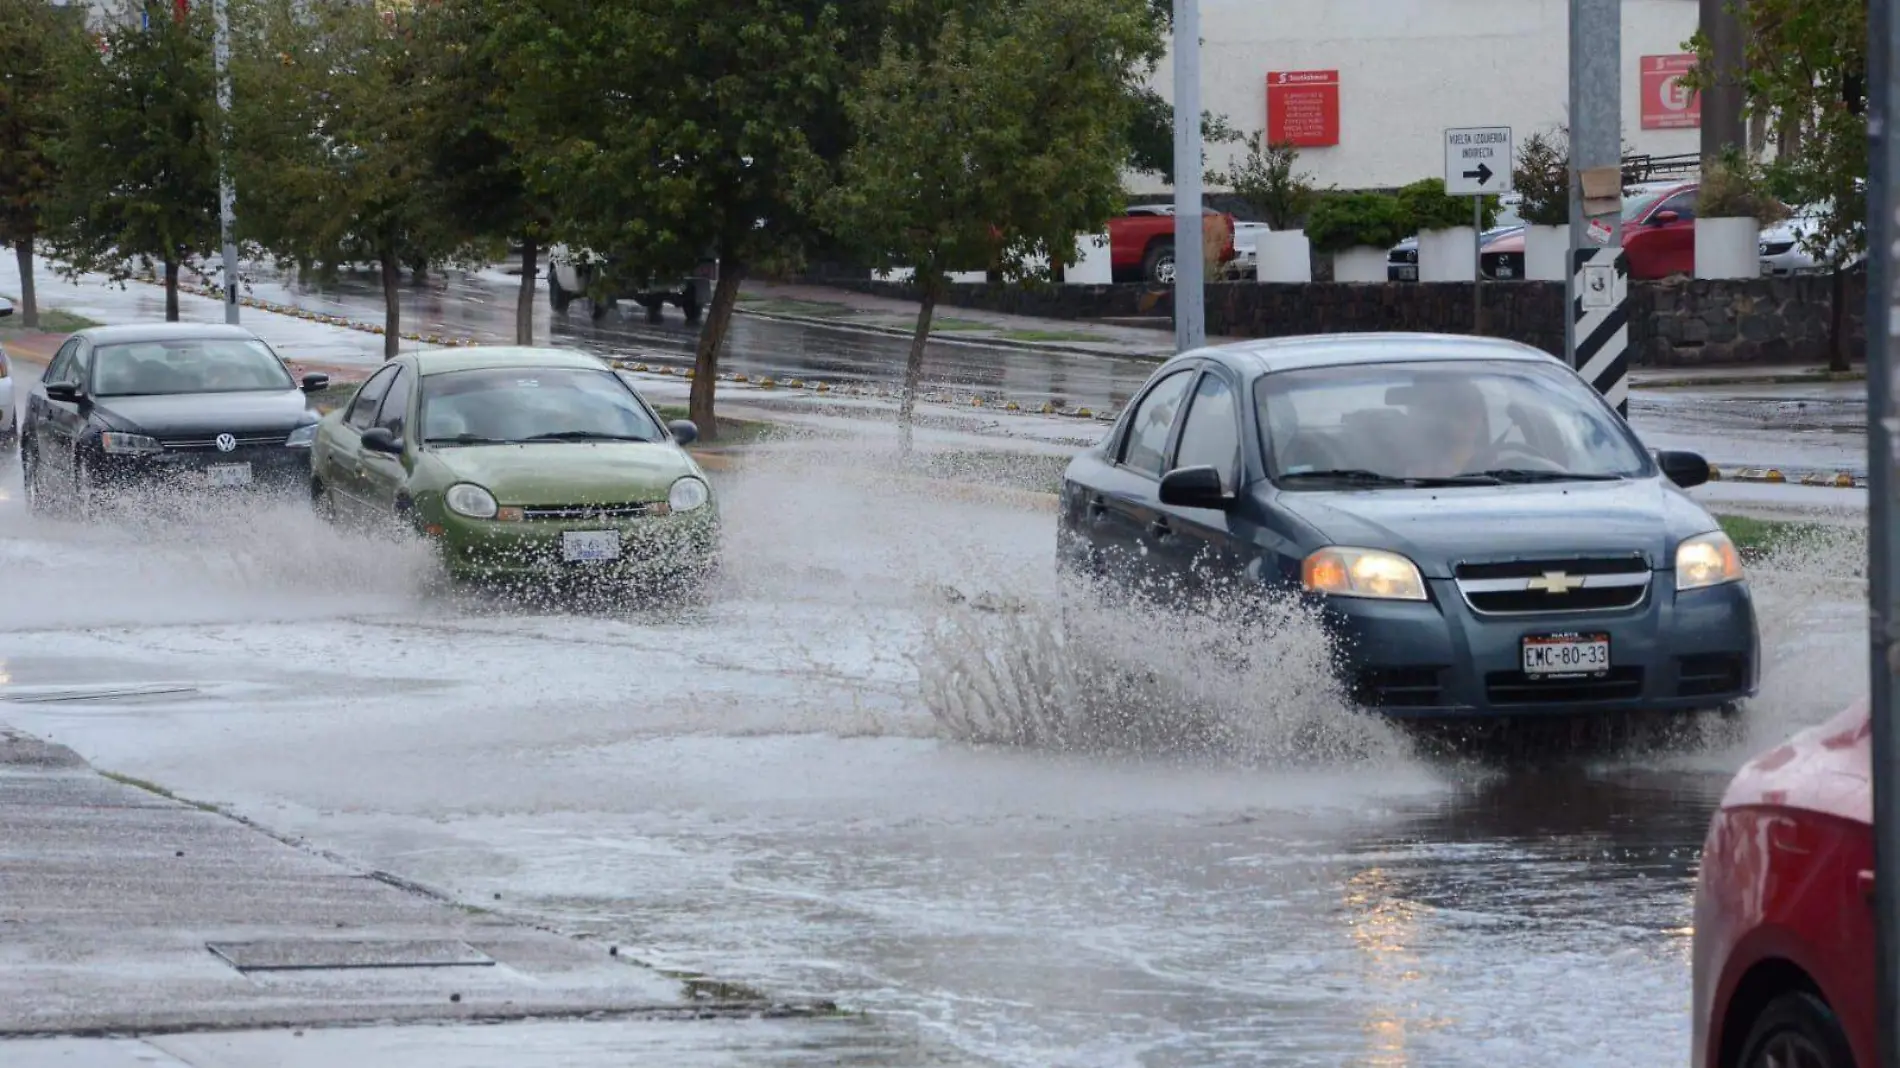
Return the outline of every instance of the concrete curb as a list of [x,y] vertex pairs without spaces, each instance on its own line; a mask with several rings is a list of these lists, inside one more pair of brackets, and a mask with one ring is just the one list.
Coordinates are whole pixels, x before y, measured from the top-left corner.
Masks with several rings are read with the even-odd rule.
[[[1100,358],[1129,359],[1159,364],[1172,357],[1172,353],[1122,351],[1095,347],[1086,343],[1023,341],[959,331],[957,336],[946,336],[933,333],[929,339],[932,344],[977,348],[1010,348],[1058,354],[1091,356]],[[823,317],[752,311],[740,306],[735,308],[735,314],[761,320],[827,328],[906,339],[914,337],[914,331],[872,324],[841,322]]]

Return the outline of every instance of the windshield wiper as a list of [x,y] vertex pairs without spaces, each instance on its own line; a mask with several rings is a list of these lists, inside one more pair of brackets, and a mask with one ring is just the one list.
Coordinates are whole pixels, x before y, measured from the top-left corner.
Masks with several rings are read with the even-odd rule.
[[1502,482],[1530,483],[1537,482],[1582,481],[1598,482],[1622,480],[1622,476],[1610,474],[1570,472],[1515,468],[1499,468],[1469,474],[1486,476]]
[[643,436],[585,431],[562,431],[531,435],[523,440],[528,441],[625,441],[651,443],[652,439]]
[[445,444],[466,445],[489,444],[507,444],[512,443],[505,439],[498,439],[477,435],[465,433],[447,437],[433,437],[425,439],[424,444]]
[[1489,474],[1470,474],[1440,477],[1400,477],[1363,469],[1327,469],[1284,473],[1280,476],[1282,480],[1337,481],[1356,485],[1419,488],[1458,486],[1490,486],[1499,484],[1500,480]]

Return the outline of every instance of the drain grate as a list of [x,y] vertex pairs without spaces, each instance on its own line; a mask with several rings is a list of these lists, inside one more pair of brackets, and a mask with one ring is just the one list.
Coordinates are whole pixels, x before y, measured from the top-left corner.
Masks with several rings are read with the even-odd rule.
[[109,703],[161,697],[197,695],[201,692],[197,686],[158,684],[152,685],[104,688],[84,688],[62,687],[0,691],[0,700],[18,704],[70,703]]
[[494,966],[496,961],[460,940],[379,941],[309,940],[265,940],[247,942],[207,943],[208,950],[241,972]]

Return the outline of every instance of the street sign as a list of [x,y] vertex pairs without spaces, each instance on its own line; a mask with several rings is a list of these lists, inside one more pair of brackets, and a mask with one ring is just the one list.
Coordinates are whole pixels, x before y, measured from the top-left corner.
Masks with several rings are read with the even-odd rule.
[[1513,187],[1513,162],[1512,131],[1509,127],[1452,128],[1445,132],[1445,183],[1447,193],[1454,196],[1479,196],[1510,192]]
[[1628,379],[1627,262],[1620,247],[1576,250],[1573,255],[1573,289],[1578,295],[1572,307],[1572,333],[1575,338],[1574,369],[1627,418]]

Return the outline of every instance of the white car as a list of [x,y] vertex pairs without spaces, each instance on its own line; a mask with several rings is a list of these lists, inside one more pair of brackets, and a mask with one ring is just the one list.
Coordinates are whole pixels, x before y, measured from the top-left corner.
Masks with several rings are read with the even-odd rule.
[[[0,451],[10,452],[17,449],[19,424],[15,404],[15,393],[10,358],[0,346]],[[12,303],[4,298],[0,298],[0,317],[10,316],[15,312]]]
[[[1828,262],[1817,259],[1807,239],[1818,227],[1819,220],[1826,210],[1824,206],[1798,211],[1785,221],[1761,229],[1759,249],[1762,274],[1778,276],[1829,272],[1832,268]],[[1843,267],[1852,267],[1864,259],[1864,254],[1854,253],[1844,257]]]
[[[630,299],[644,307],[649,322],[660,322],[665,305],[670,303],[682,309],[689,324],[698,322],[703,309],[710,301],[713,271],[703,263],[701,270],[672,289],[648,288],[626,293],[613,293],[592,300],[592,317],[598,321],[613,309],[618,299]],[[595,274],[606,261],[587,250],[556,244],[548,250],[547,284],[551,309],[557,313],[565,313],[576,297],[587,296]]]

